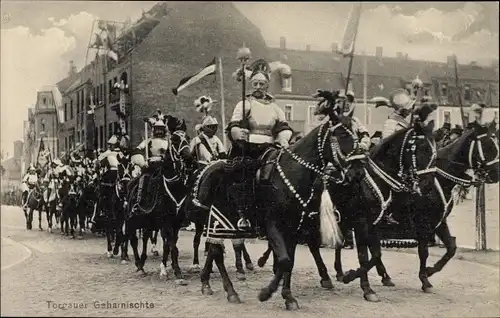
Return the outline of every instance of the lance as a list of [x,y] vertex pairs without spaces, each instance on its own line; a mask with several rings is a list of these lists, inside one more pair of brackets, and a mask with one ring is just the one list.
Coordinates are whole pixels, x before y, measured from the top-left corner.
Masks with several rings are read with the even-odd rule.
[[[251,52],[249,48],[245,47],[245,44],[243,44],[243,47],[238,50],[237,54],[237,58],[241,64],[240,73],[242,77],[242,115],[241,124],[240,124],[242,128],[248,128],[248,125],[246,111],[246,76],[245,72],[246,68],[246,64],[251,57]],[[245,150],[246,146],[244,142],[241,146],[242,146],[242,157],[246,156],[245,155]]]
[[462,100],[461,95],[461,90],[459,86],[458,69],[458,67],[457,58],[455,54],[454,59],[454,64],[455,80],[455,84],[458,95],[458,100],[460,108],[460,112],[462,121],[462,125],[464,129],[466,128],[465,125],[465,117]]

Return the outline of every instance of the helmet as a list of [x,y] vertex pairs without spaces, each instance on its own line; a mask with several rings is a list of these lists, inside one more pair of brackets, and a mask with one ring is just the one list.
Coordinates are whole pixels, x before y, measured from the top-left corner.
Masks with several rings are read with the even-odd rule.
[[271,70],[269,65],[265,60],[261,59],[260,59],[256,61],[249,67],[252,69],[252,73],[250,77],[250,82],[261,81],[267,83],[269,82],[270,78],[270,72]]
[[355,107],[354,98],[354,93],[352,90],[348,90],[346,95],[344,88],[343,89],[339,91],[339,92],[337,100],[337,107],[339,107],[343,116],[352,116],[354,112]]
[[30,166],[28,168],[28,172],[35,172],[36,171],[33,165],[34,164],[30,164]]
[[108,145],[114,145],[118,143],[119,142],[117,137],[116,135],[112,135],[108,141],[107,142]]
[[218,124],[217,119],[211,116],[205,116],[203,120],[202,121],[202,129],[205,133],[209,135],[209,137],[213,136],[216,132],[218,127]]
[[156,137],[164,137],[166,132],[166,126],[163,120],[162,119],[158,119],[154,122],[153,127],[153,136]]
[[406,108],[408,109],[412,107],[414,102],[407,91],[403,89],[398,89],[390,93],[389,99],[391,106],[397,111],[401,109]]

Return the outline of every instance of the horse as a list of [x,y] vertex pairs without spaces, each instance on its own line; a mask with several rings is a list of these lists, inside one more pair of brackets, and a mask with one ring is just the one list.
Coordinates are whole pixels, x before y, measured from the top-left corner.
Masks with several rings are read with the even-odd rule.
[[62,182],[61,188],[59,190],[59,196],[61,199],[61,215],[60,219],[61,229],[61,234],[66,236],[71,235],[74,240],[75,237],[75,232],[77,224],[77,211],[78,195],[77,190],[74,183],[75,177],[71,176],[65,178]]
[[37,210],[39,214],[39,228],[41,232],[43,229],[41,225],[42,204],[43,198],[42,192],[39,184],[37,184],[32,188],[27,190],[26,198],[22,201],[22,206],[26,220],[26,226],[27,230],[32,230],[33,212],[35,210]]
[[[339,92],[328,92],[331,96],[332,106],[323,108],[328,116],[327,120],[289,148],[273,149],[267,152],[262,160],[267,163],[262,169],[258,169],[257,182],[268,181],[268,187],[258,188],[257,196],[262,205],[257,213],[247,213],[246,218],[259,227],[253,231],[243,229],[236,224],[239,216],[217,208],[227,206],[230,201],[227,196],[235,191],[231,187],[234,182],[226,171],[228,164],[220,160],[210,164],[201,173],[195,185],[194,193],[196,193],[195,204],[205,211],[204,216],[210,225],[210,219],[216,220],[209,234],[231,232],[231,226],[238,235],[255,238],[260,229],[265,229],[277,262],[277,270],[269,285],[259,292],[259,301],[267,301],[278,288],[279,283],[283,279],[282,295],[287,310],[299,309],[298,303],[291,293],[291,276],[293,268],[298,232],[319,217],[323,241],[334,245],[342,243],[339,230],[333,214],[331,200],[327,192],[323,191],[322,202],[311,206],[322,206],[319,213],[309,208],[312,201],[319,201],[318,191],[322,185],[320,181],[317,185],[317,175],[328,178],[323,171],[327,163],[331,163],[338,169],[339,181],[355,182],[363,176],[366,155],[361,153],[357,139],[351,129],[340,121],[336,101],[339,97]],[[201,276],[203,294],[213,294],[209,283],[210,273],[210,264],[215,261],[222,278],[228,301],[232,303],[239,303],[240,299],[233,286],[225,267],[222,246],[208,236],[209,251]],[[221,230],[216,224],[225,224]],[[252,163],[244,162],[245,167]]]
[[[50,180],[48,185],[43,193],[43,207],[46,213],[47,222],[48,226],[48,232],[52,234],[53,219],[57,214],[58,195],[55,180]],[[56,224],[58,220],[58,216],[56,222]]]
[[92,220],[95,205],[98,201],[98,196],[97,185],[96,181],[87,176],[84,183],[83,183],[77,205],[79,226],[80,228],[80,235],[82,235],[85,229],[88,229],[88,224],[91,223],[91,218]]
[[[456,185],[468,187],[488,183],[498,183],[499,177],[499,150],[497,142],[493,137],[494,133],[487,125],[472,123],[463,135],[444,147],[438,150],[436,163],[437,171],[433,189],[429,193],[426,199],[427,203],[423,200],[404,206],[406,210],[416,209],[416,205],[425,204],[425,209],[420,210],[424,213],[419,220],[423,238],[419,238],[418,252],[420,260],[419,277],[422,284],[421,289],[427,293],[433,292],[433,287],[428,278],[441,271],[448,262],[452,259],[456,252],[456,238],[452,236],[446,220],[453,208],[455,201],[453,190]],[[431,267],[427,267],[428,248],[424,241],[421,245],[419,241],[435,233],[446,247],[446,253]],[[389,277],[384,265],[381,260],[376,266],[378,274],[382,277]],[[465,172],[470,169],[474,172],[474,179]]]
[[[329,184],[328,189],[331,195],[335,193],[344,193],[348,195],[339,195],[339,200],[335,202],[341,218],[340,227],[344,235],[349,229],[354,228],[358,258],[361,267],[356,270],[351,270],[344,275],[340,260],[342,246],[335,246],[335,269],[337,273],[337,280],[347,283],[360,276],[364,299],[371,301],[379,301],[376,293],[371,289],[367,274],[370,268],[379,263],[381,252],[376,226],[382,218],[391,201],[401,202],[409,200],[417,193],[426,193],[434,177],[435,167],[435,143],[432,137],[433,122],[428,120],[428,115],[437,107],[433,104],[425,104],[415,110],[415,114],[417,119],[412,127],[398,131],[371,150],[368,164],[363,182],[356,184],[351,184],[351,189],[347,191],[335,184]],[[326,288],[330,288],[328,272],[320,254],[318,241],[311,236],[308,243],[309,248],[315,260],[321,279],[321,285]],[[383,277],[383,283],[388,286],[392,285],[391,277]],[[267,255],[263,255],[259,261],[259,265],[264,264]],[[368,259],[368,247],[372,255],[372,259]]]
[[[153,230],[160,230],[163,242],[163,257],[160,266],[160,276],[166,276],[166,265],[169,253],[171,253],[171,265],[174,272],[176,284],[183,285],[187,283],[184,279],[178,261],[179,252],[177,246],[178,234],[185,217],[184,209],[185,199],[188,192],[186,185],[188,169],[191,165],[191,157],[185,132],[186,128],[184,121],[167,114],[167,127],[171,133],[168,150],[159,166],[150,176],[153,189],[148,188],[147,194],[147,206],[139,205],[137,211],[133,210],[135,200],[137,192],[139,178],[133,180],[129,185],[127,199],[128,203],[126,213],[124,249],[122,249],[122,263],[128,255],[126,245],[129,239],[133,251],[137,270],[145,273],[144,266],[147,256],[147,245]],[[143,229],[142,239],[143,243],[142,254],[138,254],[138,239],[136,235],[136,229]]]

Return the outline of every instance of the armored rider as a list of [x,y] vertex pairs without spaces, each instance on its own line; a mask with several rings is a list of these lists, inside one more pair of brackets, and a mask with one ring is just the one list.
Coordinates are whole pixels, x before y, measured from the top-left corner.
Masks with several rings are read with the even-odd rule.
[[[208,107],[200,111],[205,111],[206,114],[202,120],[202,121],[199,135],[193,138],[191,145],[191,151],[197,159],[198,164],[202,167],[206,166],[210,162],[214,160],[223,159],[227,158],[226,150],[220,139],[215,135],[218,128],[218,123],[216,118],[207,114],[212,103],[210,97],[203,96],[195,101],[195,105],[199,104],[199,108]],[[203,104],[209,104],[204,106]]]
[[31,191],[34,189],[38,182],[38,177],[35,169],[33,165],[31,163],[27,171],[27,173],[22,180],[22,184],[21,188],[23,192],[22,193],[22,199],[23,205],[27,205],[27,199],[29,191]]
[[[152,124],[153,136],[146,144],[146,140],[140,143],[132,152],[131,161],[142,169],[138,187],[137,200],[134,206],[134,210],[140,205],[143,194],[143,191],[147,182],[146,177],[159,168],[164,158],[164,154],[168,151],[169,145],[169,141],[167,135],[167,130],[165,122],[165,117],[160,111],[158,114],[153,117],[149,118],[149,123]],[[146,160],[143,154],[147,154],[148,159]]]
[[383,127],[382,136],[383,140],[397,131],[408,128],[409,127],[409,123],[406,118],[410,115],[413,102],[409,95],[407,91],[403,89],[397,89],[391,93],[389,98],[388,103],[382,104],[377,104],[376,107],[383,105],[393,109],[393,111],[385,122]]
[[[234,162],[242,159],[243,153],[245,157],[241,169],[235,169],[234,173],[242,169],[246,169],[243,180],[239,180],[233,185],[234,197],[240,219],[238,226],[244,228],[250,225],[244,216],[246,210],[250,203],[246,194],[250,192],[247,185],[255,175],[255,171],[260,165],[260,157],[269,149],[277,144],[279,147],[288,148],[293,132],[288,124],[283,111],[275,102],[273,96],[267,93],[270,79],[270,66],[265,60],[258,60],[251,65],[252,72],[250,76],[250,81],[252,88],[251,94],[246,95],[245,106],[245,115],[243,111],[243,100],[236,105],[227,129],[229,138],[232,144],[228,159]],[[263,198],[270,192],[272,187],[267,180],[261,180],[257,192],[257,197]],[[254,160],[251,164],[247,163],[248,159]]]
[[[118,172],[119,158],[121,151],[118,138],[116,135],[112,135],[107,143],[108,149],[104,152],[99,155],[98,159],[98,163],[102,168],[102,172],[100,182],[100,193],[102,194],[101,198],[111,198],[111,194],[118,178]],[[102,208],[100,213],[103,213]],[[100,207],[102,203],[101,201]]]

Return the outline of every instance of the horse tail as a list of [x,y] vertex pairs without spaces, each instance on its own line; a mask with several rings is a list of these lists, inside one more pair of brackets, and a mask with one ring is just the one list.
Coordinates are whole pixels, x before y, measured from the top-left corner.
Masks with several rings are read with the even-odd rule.
[[337,222],[334,212],[334,207],[329,193],[325,184],[321,198],[320,211],[320,226],[321,240],[323,245],[335,247],[341,246],[343,241],[342,234],[341,230]]

